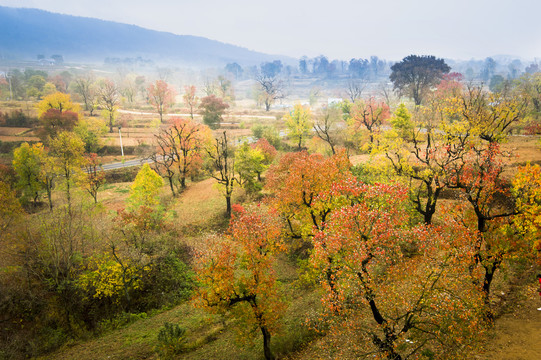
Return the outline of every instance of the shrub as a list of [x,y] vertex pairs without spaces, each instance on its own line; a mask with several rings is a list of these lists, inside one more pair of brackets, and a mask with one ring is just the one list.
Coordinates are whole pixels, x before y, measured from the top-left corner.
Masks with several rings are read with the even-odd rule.
[[15,110],[10,113],[4,112],[5,113],[0,112],[0,126],[13,127],[31,127],[37,122],[37,118],[31,117],[24,114],[22,110]]
[[156,351],[161,359],[172,359],[176,355],[181,353],[186,350],[186,330],[182,328],[177,324],[173,324],[165,322],[163,327],[160,330],[158,334],[158,343],[155,348]]

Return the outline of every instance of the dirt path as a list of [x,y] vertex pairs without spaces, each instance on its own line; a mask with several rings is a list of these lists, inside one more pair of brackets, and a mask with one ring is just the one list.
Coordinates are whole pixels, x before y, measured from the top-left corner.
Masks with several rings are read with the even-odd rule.
[[508,304],[507,312],[496,320],[493,332],[493,338],[490,338],[485,346],[487,351],[482,354],[475,357],[476,359],[489,360],[536,360],[541,359],[541,311],[536,310],[541,306],[541,298],[537,292],[538,287],[535,285],[531,285],[518,290],[520,293],[512,297],[519,299]]

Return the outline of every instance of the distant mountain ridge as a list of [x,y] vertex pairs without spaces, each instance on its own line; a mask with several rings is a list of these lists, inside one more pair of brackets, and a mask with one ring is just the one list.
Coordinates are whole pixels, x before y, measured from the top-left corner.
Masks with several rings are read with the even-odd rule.
[[14,58],[35,59],[40,53],[48,57],[54,54],[60,54],[67,62],[103,62],[106,57],[140,57],[153,60],[159,63],[173,62],[189,66],[215,66],[233,62],[243,65],[257,65],[264,61],[281,60],[293,60],[284,56],[274,56],[253,51],[244,48],[197,36],[181,35],[145,29],[138,26],[90,18],[59,14],[37,9],[0,7],[0,58]]

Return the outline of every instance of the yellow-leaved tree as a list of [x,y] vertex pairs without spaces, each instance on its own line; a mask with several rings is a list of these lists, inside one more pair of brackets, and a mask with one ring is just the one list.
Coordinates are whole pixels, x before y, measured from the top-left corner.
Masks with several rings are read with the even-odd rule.
[[283,117],[289,132],[288,136],[296,140],[297,144],[297,148],[300,150],[302,146],[305,139],[309,136],[312,125],[312,116],[311,112],[309,108],[304,108],[301,104],[295,104],[293,111]]
[[80,113],[81,111],[80,105],[71,101],[71,95],[60,92],[56,92],[46,96],[39,102],[37,106],[38,110],[38,117],[40,117],[50,109],[55,109],[61,111],[59,112],[70,111],[76,113]]
[[130,190],[129,201],[129,208],[134,209],[141,206],[152,208],[159,204],[159,199],[158,195],[160,190],[163,185],[163,180],[155,171],[150,168],[149,164],[144,164],[138,173]]
[[519,215],[514,217],[514,223],[518,228],[527,238],[527,240],[531,241],[531,245],[537,254],[537,261],[541,266],[541,239],[540,235],[541,231],[541,167],[538,165],[532,165],[528,164],[520,167],[513,181],[513,193],[516,199],[516,205]]

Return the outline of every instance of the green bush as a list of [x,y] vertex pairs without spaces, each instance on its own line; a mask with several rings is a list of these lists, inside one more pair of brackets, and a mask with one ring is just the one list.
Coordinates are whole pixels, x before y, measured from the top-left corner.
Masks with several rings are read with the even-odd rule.
[[267,141],[277,149],[281,149],[282,145],[282,140],[281,140],[279,131],[275,127],[267,125],[256,124],[251,128],[252,132],[252,136],[257,139],[265,138]]
[[142,280],[142,291],[134,295],[134,305],[140,309],[146,309],[159,308],[168,305],[173,305],[187,299],[191,296],[193,285],[193,274],[190,268],[183,262],[179,259],[175,253],[173,253],[154,259],[151,269]]
[[182,328],[177,324],[173,324],[165,322],[163,327],[160,330],[158,334],[158,343],[155,348],[155,350],[158,354],[161,359],[171,359],[176,355],[181,353],[187,349],[186,330]]

